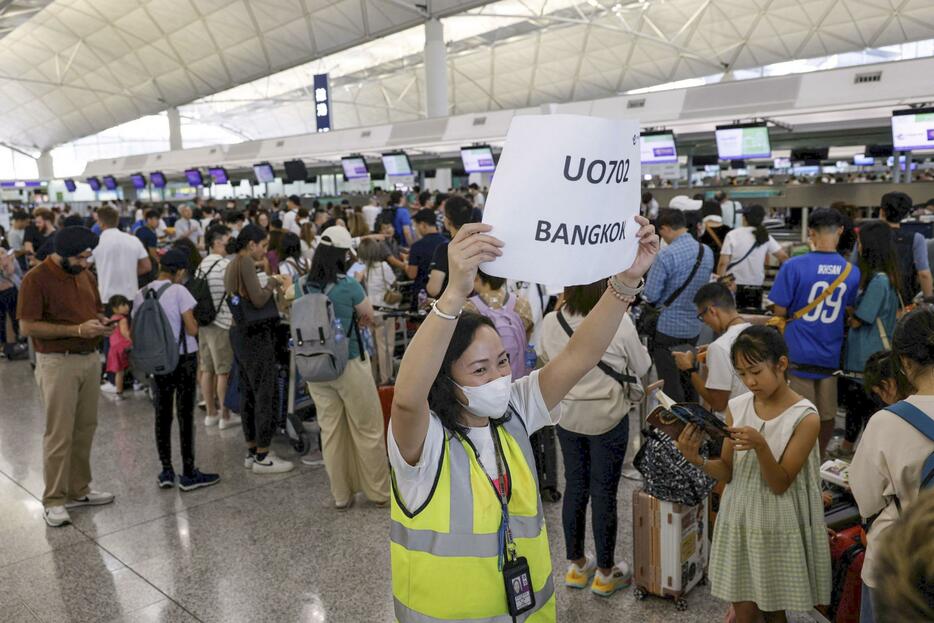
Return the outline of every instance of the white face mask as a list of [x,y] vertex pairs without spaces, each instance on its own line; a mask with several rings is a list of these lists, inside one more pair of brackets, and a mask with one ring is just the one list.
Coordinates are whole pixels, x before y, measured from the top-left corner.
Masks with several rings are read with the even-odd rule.
[[465,387],[454,383],[464,394],[468,401],[468,405],[463,405],[466,410],[477,417],[486,418],[499,418],[505,414],[508,407],[511,389],[511,375],[507,375],[480,386],[472,387]]

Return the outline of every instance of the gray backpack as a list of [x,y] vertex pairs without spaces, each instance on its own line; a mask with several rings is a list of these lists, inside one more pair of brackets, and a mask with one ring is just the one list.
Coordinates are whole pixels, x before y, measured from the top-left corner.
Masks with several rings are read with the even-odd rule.
[[322,291],[312,284],[305,283],[303,287],[304,295],[293,302],[291,309],[291,335],[297,370],[305,382],[326,382],[335,380],[341,376],[349,360],[349,348],[348,335],[353,329],[353,322],[349,331],[344,329],[340,320],[335,314],[333,302],[329,299],[328,294],[335,285],[331,283]]
[[167,375],[175,370],[179,361],[179,345],[187,346],[187,341],[184,341],[184,322],[182,324],[179,336],[175,336],[169,319],[159,302],[159,298],[173,284],[169,283],[160,287],[157,291],[150,287],[144,288],[144,298],[134,316],[131,330],[133,345],[130,355],[132,368],[137,375]]

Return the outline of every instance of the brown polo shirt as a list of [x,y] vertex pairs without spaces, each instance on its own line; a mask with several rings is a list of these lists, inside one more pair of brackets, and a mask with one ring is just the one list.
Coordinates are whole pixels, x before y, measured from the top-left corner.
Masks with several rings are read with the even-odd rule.
[[[96,318],[102,307],[95,278],[90,271],[85,270],[77,275],[72,275],[63,270],[50,256],[26,274],[23,279],[18,299],[17,316],[20,321],[37,321],[59,324],[77,325]],[[100,342],[100,338],[83,339],[75,337],[55,339],[33,339],[35,350],[40,353],[86,352],[96,349]]]

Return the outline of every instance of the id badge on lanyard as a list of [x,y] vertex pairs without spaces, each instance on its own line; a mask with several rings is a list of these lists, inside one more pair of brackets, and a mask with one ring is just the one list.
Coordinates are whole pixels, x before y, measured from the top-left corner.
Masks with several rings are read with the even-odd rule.
[[492,434],[497,462],[498,480],[501,486],[496,488],[501,505],[502,518],[499,533],[499,567],[503,574],[508,610],[510,614],[514,618],[534,608],[536,604],[531,575],[527,559],[516,555],[517,549],[509,525],[508,499],[506,491],[506,471],[499,437],[492,424],[490,428]]

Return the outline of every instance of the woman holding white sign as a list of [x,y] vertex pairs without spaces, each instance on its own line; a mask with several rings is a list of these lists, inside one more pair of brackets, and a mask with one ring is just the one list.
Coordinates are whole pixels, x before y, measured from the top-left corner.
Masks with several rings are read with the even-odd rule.
[[[637,216],[639,249],[631,268],[609,279],[607,291],[575,332],[567,347],[541,369],[513,383],[507,354],[491,322],[478,314],[462,313],[480,264],[501,257],[503,242],[491,236],[489,224],[467,224],[449,245],[449,284],[407,349],[397,378],[388,443],[393,479],[391,542],[395,615],[399,622],[476,619],[507,622],[524,613],[533,622],[554,621],[556,616],[551,560],[529,435],[554,421],[551,412],[580,379],[600,361],[630,305],[644,286],[643,278],[659,249],[658,238],[646,219]],[[459,586],[454,592],[448,583],[454,578]]]

